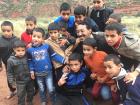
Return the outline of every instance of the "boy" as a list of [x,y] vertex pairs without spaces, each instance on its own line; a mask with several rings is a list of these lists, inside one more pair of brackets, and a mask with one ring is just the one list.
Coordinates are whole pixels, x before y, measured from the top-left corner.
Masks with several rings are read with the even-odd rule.
[[139,75],[140,71],[140,49],[139,51],[140,47],[140,38],[138,36],[134,35],[124,35],[122,32],[122,25],[118,23],[114,23],[107,25],[107,27],[105,29],[105,37],[106,41],[108,44],[110,46],[119,54],[127,58],[128,61],[124,61],[125,65],[129,60],[129,63],[131,60],[131,62],[128,66],[127,68],[130,72],[133,65],[135,69],[136,70],[132,72],[127,75],[124,80],[125,80],[126,83],[128,83],[132,81],[135,77]]
[[71,12],[71,8],[69,4],[65,2],[61,4],[60,9],[60,15],[62,15],[57,18],[55,18],[57,19],[53,21],[56,23],[60,22],[58,21],[63,21],[67,23],[68,24],[68,28],[67,31],[72,35],[73,35],[73,31],[74,23],[75,19],[74,16],[70,16]]
[[82,68],[82,64],[83,62],[82,58],[79,54],[75,53],[74,53],[69,56],[68,64],[69,68],[69,72],[68,73],[64,72],[66,73],[61,73],[58,77],[58,81],[56,91],[57,89],[56,101],[55,105],[89,105],[89,104],[86,100],[83,94],[83,88],[84,82],[87,76],[87,72],[85,68]]
[[90,15],[90,18],[94,20],[98,26],[99,27],[99,31],[105,32],[104,31],[106,25],[106,21],[108,20],[110,14],[113,13],[113,9],[106,7],[105,6],[105,0],[93,0],[93,8]]
[[[1,57],[0,59],[2,60],[6,67],[7,69],[7,61],[11,54],[12,54],[13,50],[13,43],[18,40],[20,40],[14,35],[13,34],[14,28],[12,23],[9,21],[5,21],[3,22],[2,22],[1,26],[2,36],[0,38],[0,57]],[[8,81],[7,81],[9,89],[10,89],[10,94],[5,98],[9,99],[12,98],[15,94],[15,90],[17,89],[13,88],[12,87],[9,83]]]
[[[91,77],[94,81],[95,80],[97,81],[94,83],[92,91],[93,97],[98,99],[100,95],[105,100],[106,100],[110,99],[111,95],[115,105],[116,104],[118,100],[116,89],[116,85],[114,80],[111,79],[105,71],[105,67],[103,66],[103,62],[104,58],[108,55],[105,52],[101,51],[97,51],[97,44],[95,39],[91,38],[88,38],[83,41],[83,46],[84,60],[86,65],[91,71],[92,72]],[[111,90],[111,94],[110,96],[110,89]]]
[[123,79],[124,79],[127,74],[126,70],[123,68],[122,67],[121,61],[120,60],[118,56],[111,54],[107,56],[106,56],[104,60],[104,64],[106,68],[106,72],[110,77],[111,78],[115,80],[116,80],[120,95],[121,100],[123,104],[124,105],[139,105],[140,103],[140,90],[139,92],[140,86],[140,77],[137,77],[133,82],[133,83],[126,84]]
[[29,66],[32,80],[36,78],[39,88],[40,97],[41,101],[41,105],[46,105],[47,100],[48,102],[46,95],[46,87],[47,87],[52,104],[53,103],[55,99],[54,94],[54,89],[52,75],[52,65],[51,61],[54,60],[61,63],[64,63],[64,58],[59,55],[56,54],[48,44],[42,44],[44,43],[45,33],[43,29],[41,28],[36,28],[33,30],[32,41],[32,47],[27,50],[29,61]]
[[30,42],[31,44],[32,38],[33,29],[36,27],[37,21],[36,17],[32,16],[27,16],[25,20],[26,26],[26,31],[21,34],[21,39],[26,45],[27,46]]
[[74,9],[75,21],[75,25],[77,25],[79,23],[84,21],[85,19],[90,25],[91,23],[92,29],[92,31],[95,32],[99,31],[98,25],[95,23],[95,21],[90,18],[86,17],[87,10],[86,9],[84,6],[78,6]]
[[32,100],[33,102],[34,90],[32,81],[30,77],[30,74],[27,61],[26,52],[26,47],[24,43],[25,42],[20,41],[16,41],[14,44],[13,51],[14,49],[14,54],[10,56],[10,57],[7,62],[7,70],[8,80],[11,86],[14,88],[16,87],[17,88],[18,104],[19,105],[25,105],[25,98],[27,92],[27,96],[26,101],[27,101],[27,105],[33,105]]
[[[109,17],[106,23],[107,24],[116,23],[120,23],[121,25],[121,20],[122,22],[120,14],[112,13]],[[128,31],[127,29],[123,24],[123,28],[122,26],[123,29],[122,32],[125,33],[129,32]]]
[[[48,32],[50,37],[46,40],[44,41],[48,44],[49,44],[56,53],[64,57],[70,53],[71,45],[73,45],[75,43],[75,39],[69,35],[67,36],[68,35],[63,35],[65,34],[64,30],[66,31],[62,25],[63,25],[65,24],[61,22],[61,23],[60,25],[60,21],[59,24],[55,23],[53,23],[49,24],[48,28]],[[57,63],[53,61],[53,62],[55,69],[61,66],[63,65],[59,63]],[[60,26],[61,24],[61,28]],[[63,33],[62,31],[63,29]],[[60,34],[61,33],[63,34]]]

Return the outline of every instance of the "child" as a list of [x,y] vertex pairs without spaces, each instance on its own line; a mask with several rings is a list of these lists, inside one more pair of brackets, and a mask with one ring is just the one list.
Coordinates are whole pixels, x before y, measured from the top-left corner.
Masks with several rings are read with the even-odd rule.
[[108,20],[110,14],[114,12],[113,11],[111,8],[105,7],[105,0],[93,0],[93,8],[90,15],[90,18],[94,20],[99,27],[99,30],[103,32],[104,32],[104,30],[106,25],[106,21]]
[[34,90],[32,81],[30,77],[30,74],[27,62],[26,51],[26,47],[24,43],[25,42],[20,41],[16,41],[14,44],[13,51],[14,49],[14,54],[10,56],[10,57],[7,62],[7,70],[8,80],[11,86],[14,88],[16,87],[17,88],[18,104],[19,105],[25,105],[25,98],[27,92],[27,99],[26,97],[27,105],[33,105],[32,100],[33,102]]
[[52,77],[52,66],[51,61],[54,60],[61,63],[64,63],[64,58],[59,55],[56,54],[48,44],[43,44],[44,42],[45,33],[43,29],[41,28],[36,28],[33,30],[32,41],[32,47],[27,50],[28,54],[29,62],[29,66],[32,80],[33,79],[37,78],[37,81],[39,88],[40,97],[41,101],[41,105],[46,105],[47,100],[46,93],[46,87],[47,87],[52,103],[53,103],[55,99],[54,94],[54,89]]
[[27,46],[30,42],[31,44],[32,38],[33,29],[36,27],[37,21],[36,17],[32,16],[27,16],[25,20],[26,26],[26,31],[21,34],[21,39],[26,45]]
[[[1,57],[0,59],[2,60],[6,67],[7,69],[7,61],[11,54],[12,54],[13,50],[13,43],[18,40],[19,40],[13,33],[14,29],[13,24],[9,21],[6,21],[2,22],[1,26],[2,36],[0,38],[0,57]],[[17,89],[13,88],[12,87],[9,83],[8,81],[7,81],[9,89],[10,89],[10,94],[5,98],[9,99],[12,98],[15,94],[15,90]]]
[[121,100],[123,104],[124,105],[140,105],[140,90],[139,92],[140,86],[140,77],[137,77],[132,83],[126,84],[124,81],[124,79],[127,74],[126,70],[123,68],[122,67],[121,61],[120,60],[118,56],[111,54],[107,56],[106,56],[104,60],[104,64],[106,68],[106,70],[105,68],[106,72],[110,77],[111,78],[115,80],[116,80],[120,95]]
[[83,46],[84,60],[86,65],[91,71],[92,72],[91,77],[93,79],[97,81],[94,83],[92,93],[94,98],[99,98],[100,94],[104,100],[106,100],[110,99],[111,95],[110,97],[110,89],[111,91],[112,98],[114,102],[115,103],[119,100],[117,99],[116,86],[115,81],[112,80],[105,71],[105,67],[103,66],[103,62],[104,58],[108,55],[106,53],[102,51],[98,51],[96,50],[97,48],[97,44],[95,39],[91,38],[88,38],[83,41]]
[[[105,29],[105,36],[106,42],[107,42],[109,46],[113,47],[113,48],[116,52],[122,56],[126,57],[128,61],[126,62],[125,60],[122,62],[126,64],[123,64],[127,66],[127,70],[131,71],[131,67],[133,66],[135,70],[136,71],[134,71],[130,73],[128,73],[128,74],[125,78],[126,83],[131,82],[135,77],[139,75],[140,71],[140,49],[139,51],[140,47],[140,39],[137,34],[137,37],[136,35],[132,35],[128,34],[129,35],[124,35],[122,32],[122,25],[118,23],[114,23],[107,25],[107,27]],[[130,62],[131,60],[131,63],[127,64],[127,62]]]
[[88,22],[90,25],[91,23],[92,29],[93,32],[97,32],[99,30],[98,26],[95,22],[95,21],[90,18],[86,17],[86,13],[87,13],[86,7],[82,6],[78,6],[74,9],[75,21],[75,25],[79,23],[84,21],[84,20]]
[[63,21],[67,23],[68,24],[68,28],[67,31],[72,35],[73,35],[73,31],[74,23],[75,19],[74,16],[70,16],[71,12],[71,8],[69,4],[65,2],[61,4],[60,9],[60,15],[62,15],[57,18],[55,18],[57,19],[53,21],[56,23],[60,22],[58,21]]
[[[109,17],[106,23],[106,24],[117,23],[121,23],[122,19],[121,21],[121,17],[120,14],[112,13]],[[128,30],[123,24],[123,28],[122,26],[123,30],[122,31],[124,34],[128,32]]]
[[59,75],[58,77],[58,81],[57,85],[58,85],[56,89],[57,90],[56,101],[55,105],[89,105],[89,104],[86,100],[83,94],[83,88],[84,82],[87,76],[87,72],[85,68],[82,68],[82,64],[83,62],[82,58],[79,54],[75,53],[74,53],[69,56],[68,64],[69,68],[69,72],[68,73],[64,72],[66,73],[61,73],[60,77]]

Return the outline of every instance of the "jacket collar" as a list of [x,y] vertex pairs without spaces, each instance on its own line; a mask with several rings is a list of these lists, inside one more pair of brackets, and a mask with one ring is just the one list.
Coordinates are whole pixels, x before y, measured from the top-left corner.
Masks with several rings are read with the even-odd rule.
[[117,76],[112,78],[112,79],[119,80],[123,78],[124,78],[127,73],[125,69],[123,68],[122,67],[118,75]]

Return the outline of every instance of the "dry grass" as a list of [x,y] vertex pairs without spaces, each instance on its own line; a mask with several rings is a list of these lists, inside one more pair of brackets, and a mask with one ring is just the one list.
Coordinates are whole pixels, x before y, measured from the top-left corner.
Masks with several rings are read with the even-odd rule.
[[[140,27],[140,20],[139,22],[140,18],[140,17],[128,16],[126,16],[122,18],[122,23],[126,25],[127,26],[129,31],[133,33],[135,33],[139,35],[140,35],[140,29],[139,31]],[[14,32],[16,36],[20,37],[21,34],[24,30],[25,32],[25,23],[24,18],[9,19],[2,18],[0,19],[0,23],[1,25],[2,21],[8,20],[12,22],[14,25]],[[47,29],[47,27],[49,23],[53,21],[54,17],[53,18],[51,17],[49,18],[38,18],[37,22],[38,20],[38,26],[44,28],[46,31]]]

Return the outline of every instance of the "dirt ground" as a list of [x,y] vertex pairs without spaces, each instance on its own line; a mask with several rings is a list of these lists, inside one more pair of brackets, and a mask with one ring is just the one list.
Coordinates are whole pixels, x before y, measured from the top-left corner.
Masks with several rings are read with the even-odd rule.
[[[0,105],[17,105],[17,96],[15,96],[12,98],[8,100],[5,98],[8,94],[9,90],[8,91],[7,81],[5,69],[1,71],[0,74]],[[34,102],[33,100],[34,105],[41,105],[39,104],[40,102],[38,93],[34,98]]]

